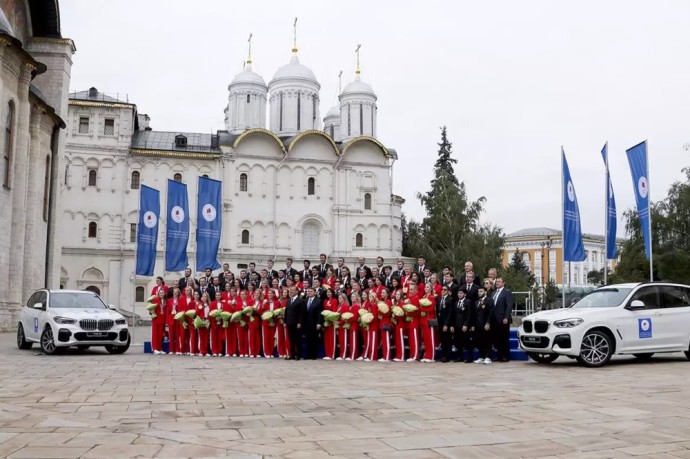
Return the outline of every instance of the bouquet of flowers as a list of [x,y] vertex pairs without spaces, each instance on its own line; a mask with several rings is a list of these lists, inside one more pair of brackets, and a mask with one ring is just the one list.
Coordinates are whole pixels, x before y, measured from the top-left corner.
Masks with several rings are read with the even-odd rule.
[[158,298],[157,297],[156,295],[153,295],[148,298],[147,303],[152,303],[154,299]]
[[422,298],[419,302],[420,305],[422,309],[421,316],[425,318],[428,314],[428,310],[430,310],[433,306],[432,307],[432,303],[429,299],[425,298]]
[[185,312],[183,311],[176,313],[173,319],[180,322],[181,323],[183,328],[186,329],[187,327]]
[[364,313],[366,314],[361,315],[360,320],[365,329],[369,330],[369,325],[373,322],[374,318],[374,314],[367,312]]
[[365,309],[364,308],[360,308],[358,311],[359,316],[361,317],[369,312]]
[[354,317],[354,314],[350,312],[346,312],[341,315],[342,320],[344,321],[343,328],[347,330],[351,329],[351,321]]
[[221,318],[223,322],[222,326],[224,327],[222,328],[227,328],[229,324],[229,320],[231,319],[232,315],[231,313],[226,311],[222,311],[220,314],[220,318]]
[[405,314],[405,310],[402,307],[398,306],[394,306],[392,309],[393,315],[397,317],[401,317]]
[[266,311],[261,315],[261,319],[265,321],[269,321],[269,326],[275,326],[275,319],[274,321],[275,315],[275,311]]
[[274,310],[273,313],[275,318],[279,320],[281,324],[284,324],[285,312],[285,307],[281,308],[279,308]]
[[378,309],[379,313],[383,314],[387,314],[390,312],[390,308],[387,303],[386,303],[383,301],[379,301],[377,304]]
[[255,320],[254,316],[255,308],[251,306],[247,306],[242,310],[243,314],[249,317],[249,321],[252,322],[256,321]]
[[158,306],[157,304],[153,303],[148,303],[146,307],[152,319],[157,317],[157,315],[155,311]]
[[204,327],[202,328],[207,328],[208,326],[207,322],[200,317],[196,316],[193,323],[195,328],[198,329]]
[[235,311],[231,316],[230,321],[235,323],[239,323],[242,327],[246,325],[246,323],[242,318],[245,312],[241,311]]
[[221,309],[213,309],[209,314],[209,315],[211,318],[220,319],[220,318],[222,311]]
[[418,311],[418,309],[415,305],[411,304],[408,303],[408,304],[403,305],[402,309],[406,312],[409,313],[413,313],[417,311]]
[[323,327],[326,328],[332,325],[336,330],[339,326],[337,322],[340,318],[340,313],[327,310],[323,310],[321,314],[324,318],[324,323]]

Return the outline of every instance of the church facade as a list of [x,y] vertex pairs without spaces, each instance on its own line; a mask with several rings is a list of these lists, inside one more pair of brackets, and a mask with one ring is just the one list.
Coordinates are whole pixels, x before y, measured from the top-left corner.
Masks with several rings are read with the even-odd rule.
[[232,271],[254,260],[259,266],[273,258],[278,269],[291,256],[299,267],[302,259],[316,260],[321,252],[333,259],[343,256],[352,266],[356,257],[397,259],[402,249],[401,214],[402,198],[393,194],[392,174],[397,152],[376,139],[377,98],[372,88],[361,80],[358,69],[355,79],[342,90],[338,103],[321,121],[319,92],[320,86],[312,71],[299,62],[296,47],[289,63],[279,68],[268,84],[252,70],[250,58],[245,69],[230,82],[224,129],[213,134],[157,131],[150,128],[151,120],[125,97],[105,94],[93,88],[70,94],[67,119],[67,144],[64,156],[65,176],[60,188],[63,205],[60,220],[63,235],[60,283],[63,287],[97,290],[105,300],[127,309],[145,299],[155,279],[134,276],[139,197],[141,184],[158,189],[162,195],[156,273],[170,280],[180,278],[182,273],[164,273],[167,180],[183,181],[188,187],[191,223],[188,251],[191,266],[195,265],[195,241],[196,201],[198,177],[203,175],[222,181],[222,234],[218,260],[229,263]]

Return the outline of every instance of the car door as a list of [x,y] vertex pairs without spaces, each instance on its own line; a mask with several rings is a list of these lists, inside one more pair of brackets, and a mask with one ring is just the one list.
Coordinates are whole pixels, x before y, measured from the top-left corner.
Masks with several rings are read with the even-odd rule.
[[[23,324],[25,334],[30,340],[35,341],[39,339],[39,335],[41,315],[46,306],[46,291],[38,291],[31,295],[25,307],[26,312],[25,312]],[[42,310],[33,308],[33,306],[38,303],[42,303]]]
[[690,288],[674,285],[660,286],[662,297],[662,308],[660,312],[662,323],[668,330],[668,344],[669,349],[682,350],[687,350],[690,343]]
[[620,308],[619,324],[622,337],[622,346],[619,352],[630,353],[636,353],[653,352],[661,348],[668,332],[660,321],[658,314],[661,309],[661,297],[659,287],[654,285],[640,287],[625,304],[629,307],[634,300],[642,301],[646,308],[634,310],[625,308]]

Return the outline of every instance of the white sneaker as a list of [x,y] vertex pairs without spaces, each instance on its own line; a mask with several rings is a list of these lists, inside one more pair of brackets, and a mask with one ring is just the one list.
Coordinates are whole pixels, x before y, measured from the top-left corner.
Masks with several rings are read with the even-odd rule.
[[405,360],[403,359],[394,358],[393,361],[396,362],[402,362]]
[[340,361],[345,360],[341,357],[337,357],[336,360],[336,361]]
[[331,360],[333,359],[327,356],[322,359],[324,360]]
[[352,361],[352,359],[348,357],[348,358],[343,359],[346,361]]
[[479,358],[473,362],[476,364],[484,364],[486,359]]
[[181,352],[177,352],[176,355],[182,355],[182,353]]
[[359,357],[355,360],[359,361],[363,361],[364,359],[364,358],[360,356],[361,357]]
[[369,358],[365,358],[364,361],[368,361],[367,362],[371,360]]
[[410,358],[405,361],[409,363],[412,362],[416,362],[416,360],[411,358]]
[[490,358],[486,358],[483,363],[488,365],[491,364],[492,364],[492,362]]

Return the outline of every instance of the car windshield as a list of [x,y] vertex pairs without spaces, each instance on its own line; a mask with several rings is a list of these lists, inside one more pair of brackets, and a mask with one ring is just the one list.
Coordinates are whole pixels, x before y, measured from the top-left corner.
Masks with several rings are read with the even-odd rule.
[[586,295],[573,306],[573,308],[606,308],[619,306],[628,295],[632,289],[628,288],[606,288],[596,290]]
[[106,309],[105,305],[102,301],[96,294],[89,292],[57,292],[50,295],[50,308],[56,308],[65,309],[69,308],[92,309]]

